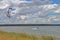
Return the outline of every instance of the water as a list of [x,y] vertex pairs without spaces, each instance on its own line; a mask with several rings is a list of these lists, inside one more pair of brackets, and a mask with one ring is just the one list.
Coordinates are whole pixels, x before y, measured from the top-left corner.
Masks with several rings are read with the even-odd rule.
[[2,26],[4,27],[0,27],[0,30],[5,31],[12,32],[21,33],[19,32],[24,32],[29,34],[33,34],[36,35],[34,34],[39,35],[45,35],[56,36],[58,38],[60,38],[60,27],[58,26],[19,26],[21,27],[17,26],[8,26],[10,27]]

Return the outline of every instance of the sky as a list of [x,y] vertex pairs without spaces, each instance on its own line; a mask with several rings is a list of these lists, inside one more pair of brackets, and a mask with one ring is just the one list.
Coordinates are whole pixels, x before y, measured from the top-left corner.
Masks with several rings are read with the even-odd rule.
[[[53,4],[60,4],[60,0],[51,0],[51,3],[53,1],[53,4],[51,5],[51,4],[49,4],[50,3],[50,1],[48,1],[46,3],[48,3],[48,5],[45,4],[44,6],[42,5],[37,6],[38,5],[32,4],[32,8],[28,6],[27,6],[27,8],[29,8],[29,9],[26,9],[26,7],[21,8],[21,12],[20,9],[17,7],[17,9],[19,12],[15,11],[16,13],[14,14],[13,12],[10,14],[13,15],[14,14],[14,16],[11,16],[11,18],[10,18],[11,20],[9,20],[9,18],[7,16],[5,16],[6,14],[5,14],[5,11],[4,12],[0,11],[0,22],[2,25],[3,23],[12,23],[13,22],[13,23],[19,23],[20,24],[20,23],[45,23],[45,22],[42,22],[46,20],[46,17],[48,17],[49,16],[49,19],[51,15],[56,16],[60,14],[56,14],[55,12],[52,12],[53,13],[47,14],[47,16],[44,16],[45,15],[44,12],[45,12],[47,11],[50,12],[50,9],[54,10],[54,9],[57,9],[55,10],[56,11],[60,13],[59,11],[60,9],[59,8],[60,6],[59,5],[53,5]],[[28,16],[26,17],[24,16],[22,18],[21,13],[23,13],[25,15],[25,14],[28,14],[28,11],[29,11],[29,13],[31,13],[31,14],[34,13],[33,16]],[[44,16],[44,18],[41,19],[38,19],[38,18],[41,18],[39,15],[39,13],[43,13],[41,15],[43,15]],[[14,11],[16,9],[13,7],[13,9],[12,10]],[[26,0],[26,1],[33,1],[33,0]],[[44,0],[42,1],[43,2],[47,0]],[[46,21],[47,23],[50,23],[50,22],[48,22]],[[15,14],[18,13],[16,16]],[[17,0],[15,1],[16,3],[18,2],[16,2]],[[19,13],[20,13],[20,16],[19,16]],[[38,13],[38,14],[35,14],[35,13]],[[60,20],[59,17],[58,20]],[[7,22],[5,21],[8,20]],[[35,2],[36,0],[34,0]],[[39,0],[37,0],[38,2]],[[40,8],[42,8],[42,10]],[[4,13],[3,15],[2,13]],[[36,18],[34,18],[36,16]],[[22,21],[24,19],[24,21]],[[27,20],[25,21],[25,19]],[[35,20],[34,22],[33,20]],[[60,16],[57,16],[60,17]],[[45,10],[45,9],[47,9]],[[44,12],[43,11],[44,10]],[[24,19],[24,18],[26,18]],[[42,20],[40,21],[40,20]],[[59,22],[60,23],[60,21]],[[10,2],[10,1],[9,1]],[[14,2],[14,1],[13,1]],[[49,2],[49,3],[48,2]],[[38,3],[37,3],[38,4]],[[39,3],[40,4],[40,3]],[[20,4],[19,4],[20,5]],[[11,5],[10,6],[11,6]],[[18,6],[18,5],[17,6]],[[24,5],[23,5],[24,6]],[[20,6],[19,6],[20,7]],[[35,6],[36,6],[36,7]],[[8,7],[7,7],[8,8]],[[57,8],[56,7],[57,7]],[[41,11],[40,11],[41,10]],[[24,11],[24,12],[23,12]],[[43,14],[44,14],[44,15]],[[33,17],[34,16],[34,17]],[[16,18],[17,17],[17,18]],[[45,19],[45,20],[44,20]],[[47,19],[48,20],[48,19]],[[39,22],[38,21],[39,21]],[[51,23],[52,23],[52,22]]]
[[[50,0],[54,2],[51,3],[60,4],[60,0]],[[31,0],[25,0],[28,1],[33,1]]]
[[51,0],[54,2],[52,3],[59,4],[60,4],[60,0]]
[[28,1],[33,1],[31,0],[25,0]]

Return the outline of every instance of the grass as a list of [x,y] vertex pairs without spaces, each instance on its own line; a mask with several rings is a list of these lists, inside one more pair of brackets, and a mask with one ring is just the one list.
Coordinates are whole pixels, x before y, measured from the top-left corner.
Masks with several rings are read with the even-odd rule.
[[40,36],[38,37],[34,35],[30,35],[25,33],[21,33],[9,32],[0,31],[0,40],[54,40],[56,39],[50,36]]

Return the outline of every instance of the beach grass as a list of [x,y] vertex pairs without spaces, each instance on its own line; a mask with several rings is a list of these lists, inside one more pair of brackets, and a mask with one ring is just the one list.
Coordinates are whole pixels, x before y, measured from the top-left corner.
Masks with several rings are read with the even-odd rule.
[[55,38],[51,36],[40,36],[32,35],[31,33],[31,35],[24,33],[20,33],[10,32],[0,31],[0,40],[55,40]]

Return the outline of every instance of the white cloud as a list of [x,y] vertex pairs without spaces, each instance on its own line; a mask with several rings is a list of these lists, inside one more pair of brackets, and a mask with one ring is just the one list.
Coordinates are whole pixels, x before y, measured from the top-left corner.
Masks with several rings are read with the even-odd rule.
[[4,9],[10,6],[9,5],[8,3],[7,5],[5,1],[4,1],[0,1],[0,9]]
[[[37,22],[37,23],[47,23],[48,22],[48,23],[51,22],[51,20],[55,20],[56,22],[57,18],[55,18],[55,16],[52,17],[51,15],[47,20],[47,17],[45,15],[47,15],[48,13],[50,13],[50,12],[56,12],[56,13],[60,13],[59,5],[58,4],[49,4],[49,0],[46,0],[45,2],[41,2],[42,4],[40,4],[39,0],[34,0],[34,3],[28,5],[28,4],[25,4],[25,5],[24,4],[19,4],[19,0],[11,0],[9,1],[9,0],[7,0],[8,1],[8,3],[10,2],[12,2],[13,5],[13,7],[16,7],[16,10],[15,11],[12,11],[12,13],[11,13],[12,17],[14,15],[15,18],[15,14],[18,14],[16,15],[17,16],[17,18],[19,20],[19,19],[22,19],[23,20],[27,18],[26,22],[27,21],[28,24],[30,22],[30,23],[36,23]],[[3,5],[3,9],[8,7],[9,4],[5,4]],[[23,13],[24,15],[20,15],[20,13]],[[28,14],[27,16],[25,16],[26,13]],[[17,21],[17,23],[22,21]],[[20,2],[23,2],[23,1],[20,1]],[[42,16],[42,17],[39,17],[39,16]],[[19,4],[19,6],[17,4]],[[12,5],[10,5],[12,7]],[[0,8],[2,7],[0,6]],[[36,5],[36,4],[38,4]],[[21,5],[21,7],[20,6]],[[29,14],[31,14],[29,15]],[[29,16],[27,17],[27,16]],[[34,21],[34,20],[36,20]],[[6,2],[5,2],[6,3]],[[48,2],[48,3],[47,3]],[[42,5],[43,4],[43,5]],[[15,5],[16,5],[16,6]],[[24,13],[25,13],[25,14]]]
[[46,4],[48,5],[43,5],[43,9],[48,10],[55,8],[59,5],[55,4]]
[[60,8],[54,11],[56,13],[60,13]]
[[27,18],[27,16],[23,15],[19,16],[17,16],[18,19],[22,19],[23,20]]

